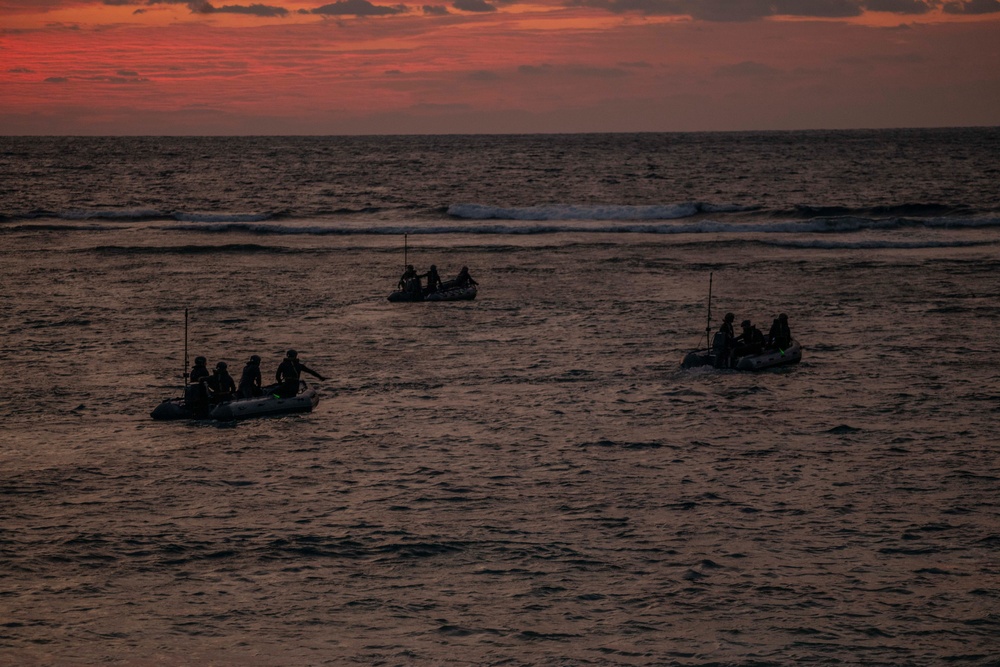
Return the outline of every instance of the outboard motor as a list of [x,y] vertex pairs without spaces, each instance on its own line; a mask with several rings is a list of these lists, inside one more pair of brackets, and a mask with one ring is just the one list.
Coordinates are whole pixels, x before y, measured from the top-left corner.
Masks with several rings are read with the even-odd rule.
[[207,394],[206,389],[202,383],[193,383],[185,386],[184,391],[184,405],[194,416],[201,417],[207,416],[209,407],[209,398]]
[[712,353],[717,354],[724,353],[728,348],[728,336],[724,331],[719,331],[714,335],[712,343]]

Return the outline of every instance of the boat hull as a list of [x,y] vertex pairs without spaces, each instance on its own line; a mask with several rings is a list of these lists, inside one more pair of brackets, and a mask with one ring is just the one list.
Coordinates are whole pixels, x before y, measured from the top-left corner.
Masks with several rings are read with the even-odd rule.
[[150,413],[151,418],[155,420],[162,421],[199,418],[191,408],[186,405],[182,399],[166,399]]
[[431,293],[425,297],[425,301],[461,301],[474,300],[477,295],[477,288],[473,286],[457,287],[444,289]]
[[463,301],[474,300],[477,295],[477,289],[474,285],[465,287],[457,287],[442,289],[426,295],[420,294],[421,295],[403,291],[394,291],[388,297],[389,302],[412,302],[431,301],[435,302],[444,301]]
[[263,396],[228,401],[196,411],[181,398],[166,399],[149,414],[155,420],[162,421],[186,419],[208,419],[220,421],[231,421],[250,418],[274,416],[312,411],[318,405],[319,397],[317,390],[310,387],[303,387],[298,395],[291,397],[282,397],[274,393],[275,387],[267,387]]
[[728,368],[745,371],[758,371],[798,363],[802,357],[802,348],[797,341],[793,341],[785,350],[771,349],[766,350],[760,354],[737,357],[730,366],[718,363],[719,360],[714,352],[692,352],[685,356],[681,365],[685,368],[694,368],[704,366],[710,366],[718,368]]
[[220,421],[229,421],[257,417],[271,416],[312,411],[318,403],[318,394],[315,389],[310,388],[293,397],[283,398],[272,395],[261,397],[236,400],[221,404],[210,411],[210,418]]
[[786,350],[771,349],[757,355],[752,355],[739,358],[735,367],[739,370],[753,371],[798,363],[801,359],[802,355],[801,345],[794,341]]
[[422,295],[401,291],[393,291],[388,297],[389,302],[416,302],[423,301]]

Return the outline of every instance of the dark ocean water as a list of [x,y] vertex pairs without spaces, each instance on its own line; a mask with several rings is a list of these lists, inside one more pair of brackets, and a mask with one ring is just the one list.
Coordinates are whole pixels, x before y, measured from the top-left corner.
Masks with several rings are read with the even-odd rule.
[[[0,138],[0,369],[0,664],[6,665],[883,665],[1000,665],[1000,426],[1000,129],[739,134],[337,138]],[[260,354],[268,376],[290,346],[327,377],[314,413],[231,424],[152,422],[147,414],[160,400],[180,393],[186,308],[190,314],[189,351],[238,369],[249,354]],[[710,273],[713,328],[727,309],[765,328],[783,311],[806,352],[799,366],[755,374],[679,368],[684,353],[704,343]],[[481,287],[476,302],[394,305],[386,302],[405,257],[421,271],[434,262],[445,277],[467,264]]]

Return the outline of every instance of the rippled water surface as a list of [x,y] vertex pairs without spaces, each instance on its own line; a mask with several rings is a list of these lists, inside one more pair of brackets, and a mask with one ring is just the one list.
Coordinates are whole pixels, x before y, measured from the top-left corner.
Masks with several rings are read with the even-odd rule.
[[[0,230],[3,397],[0,401],[0,665],[257,665],[996,665],[1000,622],[1000,465],[998,461],[1000,272],[995,226],[906,225],[819,234],[812,232],[687,232],[414,233],[407,241],[407,259],[421,269],[435,262],[445,276],[467,264],[481,285],[478,299],[467,303],[391,304],[384,299],[403,267],[402,239],[392,234],[315,234],[316,219],[288,218],[284,232],[243,227],[208,232],[131,214],[125,222],[52,215],[27,219],[8,204]],[[189,352],[238,368],[255,352],[271,374],[289,346],[324,376],[319,407],[311,414],[233,423],[153,422],[147,414],[161,399],[179,394],[184,361],[184,308],[189,309]],[[765,328],[784,311],[806,352],[799,366],[754,374],[679,367],[684,353],[704,343],[710,273],[713,329],[727,309]],[[433,225],[426,215],[395,212],[392,224]],[[556,178],[549,192],[567,210],[587,202],[559,198]],[[440,201],[509,205],[499,197]],[[656,203],[627,197],[620,206]],[[978,221],[991,202],[976,201]]]

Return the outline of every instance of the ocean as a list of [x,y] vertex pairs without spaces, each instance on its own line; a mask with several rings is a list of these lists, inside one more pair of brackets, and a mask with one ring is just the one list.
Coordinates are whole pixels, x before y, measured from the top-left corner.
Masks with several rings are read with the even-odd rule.
[[[156,138],[0,137],[0,383],[0,665],[663,665],[688,667],[817,665],[1000,666],[1000,328],[1000,128],[824,132],[511,136]],[[313,413],[231,423],[151,421],[149,413],[163,399],[181,395],[183,373],[197,354],[238,371],[256,353],[268,380],[289,347],[328,380],[308,379],[321,398]],[[805,351],[800,364],[756,373],[680,367],[685,353],[703,347],[727,311],[764,329],[782,312]],[[405,263],[449,277],[466,265],[480,286],[474,302],[388,303]]]

